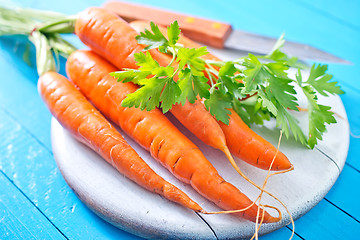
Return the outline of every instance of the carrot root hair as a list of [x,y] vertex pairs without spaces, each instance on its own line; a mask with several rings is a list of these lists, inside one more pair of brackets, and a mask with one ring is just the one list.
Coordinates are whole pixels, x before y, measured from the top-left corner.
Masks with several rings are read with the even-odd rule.
[[[264,209],[267,208],[275,209],[278,213],[279,216],[276,218],[274,222],[278,222],[282,219],[282,215],[281,211],[277,207],[269,205],[265,205],[261,204],[261,200],[264,192],[275,199],[277,201],[284,207],[290,218],[290,222],[292,225],[292,233],[289,239],[292,239],[294,235],[295,229],[295,225],[294,220],[290,212],[284,203],[279,199],[271,193],[265,190],[265,185],[266,186],[270,177],[279,174],[285,173],[290,171],[294,169],[293,165],[291,165],[291,168],[282,171],[270,173],[273,164],[279,151],[280,144],[282,136],[282,131],[280,131],[279,142],[278,140],[277,150],[273,158],[269,168],[265,179],[264,180],[262,187],[259,186],[250,179],[240,170],[227,147],[222,150],[228,158],[231,164],[234,168],[243,178],[256,187],[261,191],[255,200],[247,207],[242,209],[225,211],[210,212],[202,211],[202,213],[207,214],[223,214],[236,213],[245,211],[251,207],[258,202],[258,209],[256,219],[255,228],[255,232],[251,239],[258,239],[258,233],[263,223],[265,211]],[[260,216],[260,211],[261,213],[261,219]],[[260,223],[259,221],[260,218]]]

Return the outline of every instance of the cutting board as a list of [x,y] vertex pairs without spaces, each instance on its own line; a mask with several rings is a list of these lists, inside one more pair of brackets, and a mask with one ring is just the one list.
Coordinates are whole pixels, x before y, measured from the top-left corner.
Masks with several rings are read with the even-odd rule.
[[[51,130],[53,153],[59,168],[65,180],[83,202],[100,217],[123,230],[148,239],[232,239],[247,238],[253,235],[255,228],[254,223],[239,218],[231,214],[211,215],[200,214],[184,208],[140,187],[119,173],[94,152],[73,138],[57,121],[53,118]],[[345,110],[340,98],[336,96],[332,96],[326,99],[320,98],[320,102],[331,106],[336,115],[338,123],[330,126],[322,141],[313,150],[308,149],[291,139],[282,139],[280,149],[294,165],[294,171],[271,177],[266,188],[284,202],[295,219],[300,218],[320,201],[332,187],[339,175],[344,165],[347,155],[349,144],[349,126]],[[225,180],[235,185],[251,199],[255,199],[259,193],[257,189],[240,177],[232,167],[222,152],[205,145],[180,124],[171,114],[167,114],[168,118],[201,149],[207,159],[214,165]],[[188,185],[181,182],[175,178],[143,149],[120,130],[119,130],[130,144],[151,167],[161,176],[181,189],[208,211],[219,211],[220,209],[198,194]],[[276,206],[283,212],[283,220],[277,223],[263,225],[259,234],[266,234],[289,224],[289,216],[283,207],[269,196],[264,195],[262,202]],[[273,120],[262,126],[252,126],[252,129],[276,146],[280,134]],[[268,172],[258,169],[236,158],[239,166],[247,176],[261,186]],[[229,59],[239,57],[239,53],[221,50],[213,50],[220,58]],[[305,121],[307,117],[306,112],[296,113],[298,120],[304,119],[302,127],[306,129]],[[305,98],[299,95],[300,102],[306,107]],[[276,216],[276,211],[268,210],[272,215]]]

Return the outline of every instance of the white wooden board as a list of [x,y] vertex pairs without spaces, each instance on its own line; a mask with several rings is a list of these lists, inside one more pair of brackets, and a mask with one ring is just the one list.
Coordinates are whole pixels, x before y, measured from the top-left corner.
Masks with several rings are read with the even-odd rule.
[[[51,135],[54,155],[60,170],[69,185],[84,203],[102,218],[120,228],[148,239],[169,239],[173,238],[192,239],[236,239],[250,237],[254,232],[254,223],[239,218],[231,215],[203,215],[192,212],[138,186],[120,174],[95,153],[84,145],[77,141],[53,118]],[[343,117],[337,117],[338,123],[330,126],[323,139],[314,150],[307,149],[294,141],[283,139],[280,148],[293,164],[296,170],[285,174],[273,176],[269,181],[266,189],[274,194],[284,202],[295,219],[301,217],[319,202],[326,194],[335,182],[343,167],[346,159],[349,145],[349,126],[344,108],[339,96],[332,96],[322,102],[332,106],[334,112]],[[205,145],[185,129],[168,113],[170,120],[201,149],[206,157],[214,165],[225,180],[232,183],[253,200],[257,197],[259,191],[239,176],[231,166],[225,156],[219,151]],[[216,211],[221,210],[195,192],[191,187],[177,180],[142,148],[120,131],[132,146],[155,171],[167,180],[180,188],[203,207],[206,211]],[[281,209],[284,217],[281,222],[272,224],[264,224],[259,234],[265,234],[280,228],[289,223],[289,217],[279,203],[264,194],[263,203],[274,205]],[[274,128],[274,122],[270,121],[265,127],[257,126],[252,127],[255,131],[276,146],[279,135],[279,131]],[[266,171],[257,169],[237,159],[239,166],[252,180],[261,185],[266,175]],[[298,113],[297,117],[306,119],[306,113]],[[227,58],[232,54],[221,52],[220,56]],[[270,211],[273,215],[277,213]]]

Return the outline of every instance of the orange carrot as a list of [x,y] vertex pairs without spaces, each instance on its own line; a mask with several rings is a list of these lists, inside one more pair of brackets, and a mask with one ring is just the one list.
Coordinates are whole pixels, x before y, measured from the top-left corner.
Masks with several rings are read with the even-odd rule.
[[59,121],[62,126],[68,130],[79,140],[101,155],[104,159],[124,175],[141,186],[151,191],[161,195],[170,200],[198,212],[203,212],[202,208],[179,189],[168,182],[155,173],[124,139],[121,135],[87,100],[66,78],[61,75],[54,72],[47,72],[40,77],[38,83],[38,89],[44,101],[55,118]]
[[[74,52],[68,59],[66,68],[69,77],[88,99],[106,116],[121,127],[124,131],[142,146],[150,152],[152,156],[156,159],[175,176],[182,181],[189,184],[197,191],[206,198],[225,210],[241,209],[250,206],[246,211],[240,213],[245,218],[252,221],[256,221],[257,207],[253,202],[235,187],[223,179],[212,165],[204,156],[200,150],[187,138],[157,109],[150,111],[143,111],[138,108],[126,108],[121,106],[121,102],[125,98],[127,94],[134,92],[138,87],[131,83],[117,82],[109,73],[117,70],[116,68],[99,56],[92,52],[83,50]],[[264,212],[265,222],[275,222],[280,219],[273,217],[265,211],[261,211],[260,217]]]
[[[83,42],[87,45],[94,51],[109,61],[114,65],[120,69],[125,68],[131,68],[136,69],[140,66],[135,65],[134,53],[141,51],[144,46],[138,44],[135,38],[137,32],[133,29],[124,21],[114,14],[103,9],[95,8],[91,8],[81,13],[75,25],[75,32]],[[224,152],[229,159],[233,159],[226,144],[225,136],[218,123],[200,102],[193,105],[187,102],[183,105],[176,103],[170,111],[181,123],[200,139],[207,144]],[[153,58],[157,60],[161,66],[169,64],[169,57],[159,52],[155,48],[149,51]]]
[[[230,123],[227,125],[218,120],[218,122],[225,136],[227,145],[232,154],[252,165],[265,170],[269,169],[271,163],[276,153],[276,148],[271,144],[253,131],[245,124],[235,111],[229,109],[231,112],[230,119]],[[276,156],[271,170],[283,170],[290,169],[292,166],[289,160],[283,153],[279,152]],[[134,21],[129,24],[138,32],[144,31],[145,28],[150,30],[150,23],[145,21]],[[201,47],[200,45],[182,35],[181,34],[178,42],[189,48],[197,48]],[[210,53],[202,57],[205,59],[218,61],[222,60]],[[166,28],[159,26],[160,31],[166,36]],[[194,121],[189,116],[188,121]],[[168,56],[168,62],[171,60]],[[154,59],[157,60],[156,56]]]

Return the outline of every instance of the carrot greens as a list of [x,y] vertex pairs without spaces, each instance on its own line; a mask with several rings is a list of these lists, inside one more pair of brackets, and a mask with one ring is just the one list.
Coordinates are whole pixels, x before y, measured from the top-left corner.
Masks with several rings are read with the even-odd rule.
[[[251,54],[232,61],[217,61],[202,59],[208,52],[206,47],[196,48],[185,48],[177,42],[180,35],[180,29],[176,21],[168,27],[167,38],[162,34],[157,25],[151,22],[151,31],[146,30],[136,37],[138,43],[146,45],[145,50],[156,49],[172,56],[172,61],[166,66],[162,66],[147,53],[140,52],[135,54],[135,59],[140,68],[136,70],[130,69],[111,73],[117,80],[126,82],[131,81],[141,86],[136,92],[129,94],[121,105],[125,107],[138,107],[149,110],[160,106],[165,113],[176,103],[185,104],[186,100],[193,104],[197,98],[202,98],[206,107],[215,118],[225,124],[229,123],[230,108],[234,109],[241,117],[246,124],[261,124],[272,117],[276,119],[276,125],[281,128],[287,138],[292,136],[306,146],[313,148],[326,130],[326,125],[336,122],[330,107],[318,104],[318,95],[339,94],[343,93],[336,81],[332,81],[332,75],[327,74],[327,65],[313,64],[310,70],[308,79],[304,80],[301,74],[301,69],[307,67],[295,57],[290,57],[280,50],[285,42],[282,34],[271,52],[265,56],[256,56]],[[292,111],[298,111],[299,105],[296,84],[305,95],[308,101],[308,136],[305,135]],[[294,78],[289,73],[290,67],[298,70]]]

